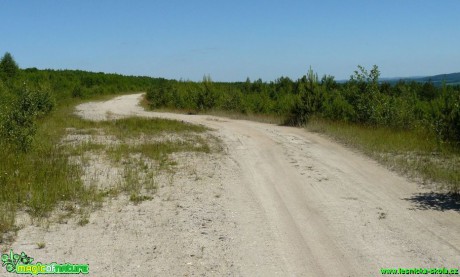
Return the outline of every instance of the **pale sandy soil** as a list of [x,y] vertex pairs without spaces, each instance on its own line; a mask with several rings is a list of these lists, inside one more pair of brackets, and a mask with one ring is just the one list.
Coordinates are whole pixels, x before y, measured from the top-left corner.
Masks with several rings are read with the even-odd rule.
[[[77,107],[77,114],[87,119],[100,120],[110,117],[137,116],[171,118],[204,125],[214,130],[209,132],[222,140],[224,152],[210,154],[177,153],[174,158],[178,163],[177,174],[157,176],[160,187],[153,200],[134,205],[123,196],[109,200],[101,208],[90,215],[88,225],[80,226],[70,219],[66,224],[52,222],[48,228],[27,225],[19,232],[13,250],[22,251],[42,262],[89,263],[91,276],[379,276],[381,267],[459,267],[460,255],[460,214],[458,205],[444,202],[429,191],[389,171],[374,161],[316,134],[310,133],[302,129],[200,115],[189,115],[147,112],[138,106],[141,94],[121,96],[109,101],[83,104]],[[117,175],[117,169],[100,169],[107,176]],[[44,242],[46,247],[38,250],[36,242]],[[92,175],[98,171],[88,170]]]

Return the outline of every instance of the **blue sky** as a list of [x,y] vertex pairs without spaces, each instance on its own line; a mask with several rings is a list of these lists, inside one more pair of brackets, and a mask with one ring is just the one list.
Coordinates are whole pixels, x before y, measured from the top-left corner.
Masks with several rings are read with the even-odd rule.
[[203,75],[210,74],[213,80],[224,81],[241,81],[248,77],[252,80],[259,78],[269,81],[284,75],[296,79],[305,74],[310,66],[321,75],[330,74],[339,79],[347,79],[353,72],[358,64],[369,68],[374,64],[378,65],[383,77],[434,75],[432,74],[460,72],[460,0],[376,0],[270,1],[168,0],[149,1],[83,0],[27,1],[1,0],[0,5],[0,55],[7,51],[12,53],[21,68],[31,67],[61,69],[77,69],[180,79],[201,80]]

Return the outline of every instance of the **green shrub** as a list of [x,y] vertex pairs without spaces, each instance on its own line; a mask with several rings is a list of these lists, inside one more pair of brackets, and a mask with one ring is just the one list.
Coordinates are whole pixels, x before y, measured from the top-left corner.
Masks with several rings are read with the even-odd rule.
[[431,118],[433,127],[437,134],[439,139],[445,141],[450,141],[458,145],[460,144],[460,92],[456,91],[449,87],[444,86],[442,90],[442,94],[436,99],[431,102]]
[[330,119],[335,120],[344,121],[348,122],[349,121],[353,121],[356,117],[356,113],[353,106],[349,103],[341,93],[337,91],[333,91],[333,92],[329,94],[325,101],[323,112],[323,116]]
[[290,113],[287,118],[286,124],[290,125],[299,126],[306,124],[311,116],[318,112],[320,112],[322,107],[325,94],[325,86],[320,86],[319,84],[318,75],[314,73],[311,67],[308,73],[299,83],[297,87],[297,91],[299,95]]
[[19,73],[19,67],[14,59],[10,53],[6,52],[0,61],[0,79],[5,79],[3,80],[15,78]]
[[203,80],[199,89],[196,93],[197,93],[196,102],[196,106],[197,106],[199,110],[203,110],[204,111],[214,108],[219,101],[220,101],[219,96],[217,92],[209,75],[203,77]]
[[76,85],[72,91],[72,97],[75,98],[83,98],[84,96],[83,90],[82,90],[81,86],[78,85],[77,87]]
[[49,92],[31,91],[26,89],[22,90],[9,108],[5,106],[1,116],[0,125],[1,123],[0,133],[3,138],[12,145],[16,146],[16,148],[22,151],[27,151],[30,147],[36,130],[35,121],[38,118],[50,112],[54,106],[54,100]]
[[238,90],[234,90],[236,91],[229,92],[223,95],[222,100],[222,109],[229,111],[231,111],[240,112],[243,104],[243,94]]

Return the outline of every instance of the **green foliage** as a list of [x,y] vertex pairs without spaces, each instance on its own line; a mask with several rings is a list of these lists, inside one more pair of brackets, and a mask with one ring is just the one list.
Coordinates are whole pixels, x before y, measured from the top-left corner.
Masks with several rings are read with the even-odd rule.
[[49,113],[54,108],[54,101],[49,92],[35,91],[31,91],[27,89],[23,89],[12,103],[11,107],[4,110],[2,117],[0,128],[0,134],[5,140],[18,149],[22,151],[27,151],[30,147],[36,130],[35,121],[36,119]]
[[300,96],[296,102],[286,123],[290,125],[300,126],[306,124],[311,116],[321,110],[325,88],[326,87],[319,84],[318,75],[314,73],[310,66],[307,76],[300,81],[297,87],[297,91]]
[[241,91],[237,88],[236,90],[225,93],[222,96],[222,106],[221,106],[223,110],[238,112],[244,112],[245,108],[244,107],[243,99],[243,95]]
[[332,90],[325,98],[323,114],[325,118],[333,119],[334,120],[343,121],[347,122],[352,121],[356,118],[356,113],[354,107],[349,103],[341,92],[336,90]]
[[[1,189],[0,198],[0,205],[8,205],[13,209],[20,207],[27,207],[27,211],[32,215],[37,216],[44,215],[52,209],[57,201],[62,201],[69,200],[83,193],[79,172],[76,166],[70,164],[67,156],[63,154],[58,145],[63,131],[63,126],[55,123],[57,121],[65,123],[67,119],[63,116],[59,116],[53,117],[47,116],[40,119],[40,122],[34,122],[34,143],[28,146],[26,152],[17,150],[16,143],[11,145],[12,142],[2,139],[0,141],[0,146],[2,150],[0,153],[0,175],[0,185]],[[0,217],[0,226],[2,220]]]
[[440,139],[446,141],[453,141],[460,145],[460,94],[458,91],[454,91],[451,87],[444,85],[442,88],[441,95],[433,101],[431,103],[431,119],[433,127],[437,134]]
[[246,114],[259,114],[279,116],[284,118],[284,122],[289,125],[304,125],[313,116],[317,116],[327,119],[360,124],[368,126],[384,126],[400,130],[409,130],[417,128],[423,128],[430,132],[435,132],[438,136],[439,141],[455,144],[459,144],[458,117],[460,86],[445,86],[441,88],[435,86],[430,83],[423,84],[414,82],[409,83],[402,81],[392,85],[388,83],[379,84],[380,72],[378,67],[374,65],[370,71],[360,65],[347,83],[341,84],[337,83],[332,76],[325,75],[319,80],[318,75],[310,68],[305,76],[295,81],[285,77],[281,77],[273,82],[263,82],[260,78],[252,83],[248,77],[245,82],[235,83],[223,83],[213,82],[209,76],[205,76],[202,82],[181,82],[164,80],[151,86],[146,95],[152,108],[162,108],[182,109],[192,112],[205,112],[211,110],[218,110],[236,112]]
[[350,77],[350,85],[355,95],[354,98],[354,103],[357,119],[358,122],[362,123],[377,124],[384,121],[382,117],[385,112],[385,104],[386,98],[380,94],[378,80],[380,74],[376,65],[369,73],[363,66],[358,66],[359,71],[355,71],[353,76]]
[[147,95],[151,108],[170,107],[172,106],[173,96],[173,90],[172,86],[168,86],[166,87],[156,88],[152,88],[148,90]]
[[437,90],[435,86],[430,82],[426,82],[428,83],[424,83],[419,93],[419,95],[422,99],[427,100],[433,100],[437,95]]
[[38,70],[33,68],[24,70],[14,79],[9,79],[5,81],[0,80],[0,137],[7,145],[13,149],[23,151],[31,151],[33,147],[33,142],[37,127],[37,123],[43,119],[53,108],[56,103],[66,103],[72,97],[83,98],[117,92],[117,93],[129,91],[141,91],[154,84],[160,83],[162,79],[158,79],[143,77],[128,77],[114,74],[92,73],[81,71],[68,71]]
[[72,91],[72,97],[75,98],[83,98],[84,96],[83,90],[82,90],[81,86],[77,85],[77,87],[76,85]]
[[196,105],[200,111],[201,110],[205,111],[215,107],[219,100],[218,97],[219,97],[213,85],[213,83],[210,76],[208,75],[209,76],[204,76],[203,79],[201,87],[197,92]]
[[0,61],[0,78],[4,80],[6,79],[10,79],[14,78],[18,75],[19,71],[19,67],[14,59],[10,53],[6,52]]

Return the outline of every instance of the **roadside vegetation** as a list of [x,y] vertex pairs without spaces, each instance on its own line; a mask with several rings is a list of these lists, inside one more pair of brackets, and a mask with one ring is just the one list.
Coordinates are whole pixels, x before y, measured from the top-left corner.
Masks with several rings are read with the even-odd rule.
[[440,145],[435,135],[428,133],[422,129],[414,130],[396,130],[386,127],[376,127],[337,121],[333,121],[316,117],[312,117],[307,125],[307,129],[314,132],[325,134],[342,143],[353,148],[357,149],[370,156],[391,169],[422,183],[428,187],[434,187],[440,190],[458,194],[460,181],[460,153],[458,149],[448,144],[444,144]]
[[[97,122],[87,121],[73,115],[74,106],[85,101],[105,98],[118,93],[133,91],[144,91],[160,79],[141,77],[130,77],[112,74],[94,73],[79,71],[60,71],[29,69],[21,70],[8,52],[0,61],[0,150],[0,244],[11,239],[17,229],[15,225],[15,217],[18,211],[25,211],[33,218],[46,218],[59,207],[58,222],[66,222],[70,216],[76,214],[79,218],[78,222],[81,226],[87,223],[91,209],[100,205],[105,197],[126,192],[133,203],[151,199],[151,193],[157,189],[155,174],[160,170],[172,170],[175,163],[169,155],[178,152],[200,152],[209,153],[212,149],[208,138],[201,135],[207,130],[201,127],[168,120],[133,118]],[[112,187],[99,187],[95,184],[97,180],[85,180],[85,166],[91,165],[91,154],[107,157],[105,166],[116,167],[122,165],[119,179]],[[95,141],[94,137],[101,136],[112,137],[121,143],[106,145],[104,141]],[[65,142],[69,135],[88,139],[83,141]]]

